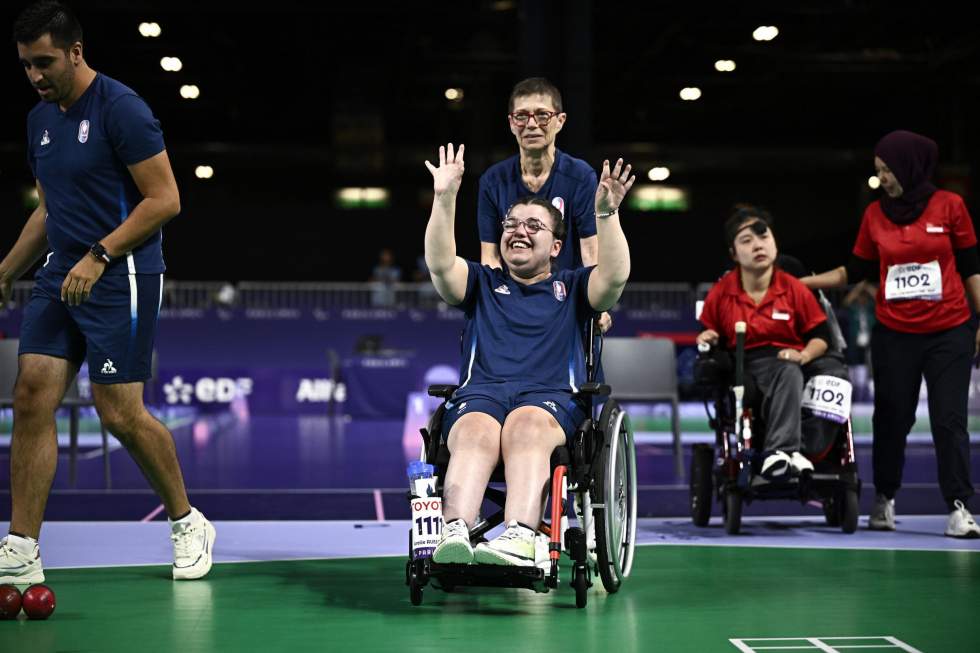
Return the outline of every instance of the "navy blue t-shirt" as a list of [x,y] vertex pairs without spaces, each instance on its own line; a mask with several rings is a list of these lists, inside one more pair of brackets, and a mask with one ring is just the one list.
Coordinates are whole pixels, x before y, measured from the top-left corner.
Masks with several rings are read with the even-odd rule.
[[[91,245],[117,228],[143,198],[127,167],[157,155],[165,149],[161,128],[145,101],[127,86],[99,73],[85,91],[65,112],[55,103],[39,102],[28,115],[28,162],[44,193],[47,211],[46,230],[51,253],[42,273],[64,276],[88,251]],[[158,231],[126,256],[121,256],[108,265],[104,274],[161,273],[165,270],[162,254],[162,234]]]
[[574,269],[582,266],[579,240],[596,235],[594,204],[598,181],[596,173],[588,164],[556,149],[556,156],[553,168],[546,182],[537,193],[532,193],[523,182],[520,167],[520,157],[516,155],[493,165],[481,176],[479,184],[478,217],[479,236],[482,242],[499,244],[502,233],[501,223],[507,211],[517,200],[530,195],[547,199],[562,213],[568,232],[559,254],[555,261],[558,269]]
[[467,319],[463,340],[460,380],[462,388],[475,383],[519,382],[531,389],[565,390],[576,391],[586,378],[583,336],[585,326],[597,314],[589,303],[587,289],[592,267],[553,272],[546,280],[530,285],[519,283],[503,270],[468,261],[467,289],[463,300],[457,307],[464,311]]

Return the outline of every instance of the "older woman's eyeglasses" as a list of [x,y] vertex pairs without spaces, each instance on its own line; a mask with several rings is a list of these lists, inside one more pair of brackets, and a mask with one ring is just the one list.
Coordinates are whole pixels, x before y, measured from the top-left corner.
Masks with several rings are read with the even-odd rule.
[[557,112],[541,110],[533,112],[521,111],[508,114],[516,126],[522,127],[526,126],[532,116],[539,127],[547,126],[551,119],[559,113]]

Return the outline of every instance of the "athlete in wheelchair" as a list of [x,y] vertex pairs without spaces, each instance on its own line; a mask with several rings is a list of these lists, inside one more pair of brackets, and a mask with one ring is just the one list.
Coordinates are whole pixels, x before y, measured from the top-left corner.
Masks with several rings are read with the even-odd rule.
[[738,209],[725,224],[726,237],[736,267],[720,279],[707,296],[699,319],[706,328],[698,335],[699,356],[695,371],[700,383],[708,387],[715,410],[708,415],[716,436],[715,445],[694,445],[691,474],[691,514],[695,525],[705,526],[709,521],[713,496],[722,503],[726,532],[733,534],[740,530],[742,505],[757,499],[791,499],[822,502],[827,522],[851,534],[857,528],[859,484],[850,427],[850,386],[844,361],[831,328],[836,326],[832,312],[823,309],[809,289],[777,264],[777,249],[768,214],[752,206]]
[[[504,220],[500,248],[505,269],[492,268],[457,258],[454,237],[455,198],[463,175],[463,145],[455,153],[452,145],[440,148],[439,167],[425,162],[433,176],[435,196],[425,238],[425,257],[440,297],[466,313],[459,386],[430,387],[430,393],[447,398],[423,432],[423,459],[437,467],[436,493],[442,497],[443,530],[431,558],[413,556],[406,566],[412,604],[421,603],[423,587],[429,582],[445,591],[461,585],[524,587],[544,592],[557,586],[559,557],[563,550],[573,559],[571,580],[579,607],[585,606],[593,570],[598,572],[607,591],[616,591],[631,567],[636,525],[635,453],[628,419],[613,400],[606,401],[598,422],[592,419],[592,399],[610,390],[588,378],[594,343],[591,334],[583,347],[583,330],[618,300],[629,275],[629,251],[616,211],[634,181],[629,164],[605,162],[595,198],[599,249],[596,267],[552,272],[551,260],[560,250],[565,229],[561,213],[546,200],[530,197],[513,205]],[[481,520],[478,516],[485,497],[503,506],[503,512]],[[569,490],[577,495],[579,526],[569,529]],[[487,543],[484,534],[506,521],[504,532]],[[550,523],[543,523],[544,503],[551,494]],[[487,485],[492,481],[504,480],[507,493]]]

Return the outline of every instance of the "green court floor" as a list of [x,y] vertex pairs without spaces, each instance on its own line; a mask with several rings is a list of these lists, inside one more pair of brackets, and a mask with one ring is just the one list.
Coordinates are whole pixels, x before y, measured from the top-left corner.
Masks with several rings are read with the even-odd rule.
[[[922,653],[966,653],[980,650],[976,620],[980,597],[980,557],[977,553],[686,546],[647,546],[638,548],[633,575],[616,596],[593,590],[587,609],[574,609],[574,593],[566,587],[545,596],[522,590],[471,589],[449,594],[426,588],[422,607],[409,605],[402,558],[371,558],[216,565],[208,580],[179,583],[169,581],[167,566],[48,570],[48,583],[57,593],[58,609],[47,622],[0,622],[0,651],[30,652],[255,651],[556,651],[674,651],[703,653],[739,651],[730,638],[891,636]],[[904,650],[891,644],[868,649],[868,640],[856,640],[862,651]],[[802,641],[793,650],[828,650]]]

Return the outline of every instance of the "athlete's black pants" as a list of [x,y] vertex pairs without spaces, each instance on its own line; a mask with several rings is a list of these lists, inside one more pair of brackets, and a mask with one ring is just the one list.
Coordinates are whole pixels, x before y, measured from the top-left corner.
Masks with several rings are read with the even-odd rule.
[[948,330],[925,334],[911,334],[894,331],[879,323],[874,327],[871,345],[874,385],[873,446],[873,474],[876,491],[892,499],[901,485],[907,435],[913,426],[923,375],[926,381],[930,422],[937,459],[939,486],[951,512],[955,499],[965,503],[974,494],[970,476],[969,434],[967,428],[968,391],[971,379],[971,366],[974,348],[974,331],[968,322]]

